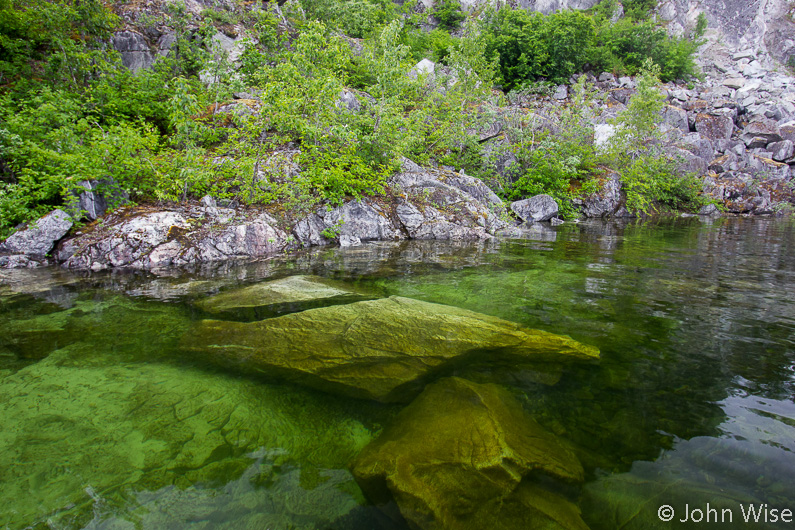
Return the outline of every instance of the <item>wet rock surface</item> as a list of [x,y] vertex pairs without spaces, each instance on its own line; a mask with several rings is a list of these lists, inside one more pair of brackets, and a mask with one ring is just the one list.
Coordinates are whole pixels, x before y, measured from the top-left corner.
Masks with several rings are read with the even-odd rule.
[[182,349],[205,355],[212,361],[246,372],[283,377],[328,392],[385,402],[408,401],[417,394],[428,379],[443,371],[486,360],[513,359],[517,361],[538,364],[541,371],[549,371],[549,366],[574,361],[587,361],[599,358],[598,350],[567,337],[529,329],[508,321],[462,309],[400,297],[382,299],[310,310],[252,323],[244,323],[207,320],[201,322],[182,339]]
[[340,286],[334,286],[332,281],[313,276],[291,276],[280,280],[268,281],[237,289],[199,300],[196,305],[205,312],[241,320],[253,320],[325,306],[359,301],[366,298]]
[[363,490],[374,502],[385,503],[391,496],[408,522],[420,529],[449,529],[512,528],[587,529],[576,506],[565,497],[533,482],[538,475],[571,483],[583,481],[583,470],[575,455],[559,440],[536,423],[509,392],[495,385],[474,383],[461,378],[447,378],[431,385],[400,413],[378,438],[364,449],[354,462],[353,473]]

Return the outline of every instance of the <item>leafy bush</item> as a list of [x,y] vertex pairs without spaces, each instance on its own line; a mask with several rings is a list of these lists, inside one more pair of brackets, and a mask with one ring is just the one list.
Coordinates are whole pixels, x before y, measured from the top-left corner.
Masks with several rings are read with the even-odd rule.
[[667,156],[657,141],[660,135],[656,125],[661,119],[660,115],[665,99],[656,87],[659,83],[659,67],[647,59],[639,79],[637,91],[630,100],[626,108],[614,121],[616,132],[609,142],[609,154],[613,165],[621,174],[622,185],[627,197],[627,208],[631,211],[650,213],[662,206],[673,208],[685,207],[696,208],[704,204],[703,199],[699,194],[701,185],[694,175],[683,174],[679,171],[677,161]]
[[488,57],[498,59],[500,67],[500,81],[507,91],[528,81],[535,81],[543,78],[558,82],[564,82],[573,74],[581,71],[587,60],[588,45],[592,38],[594,29],[592,19],[583,13],[574,11],[563,11],[548,16],[538,13],[521,10],[502,9],[490,21],[486,53]]
[[637,23],[630,18],[624,18],[613,24],[606,22],[599,26],[595,34],[589,60],[593,68],[599,71],[610,71],[620,74],[637,74],[646,60],[650,59],[660,67],[660,78],[664,81],[691,78],[697,74],[693,56],[700,43],[683,38],[669,37],[666,31],[650,20]]
[[[604,7],[594,10],[593,15],[572,11],[564,11],[549,15],[505,8],[492,15],[487,26],[489,38],[487,56],[498,60],[500,67],[500,82],[507,91],[522,86],[528,82],[546,80],[563,84],[572,75],[581,71],[587,65],[598,71],[610,71],[620,74],[636,74],[646,59],[650,58],[661,67],[660,77],[664,80],[686,79],[697,75],[693,55],[701,41],[669,37],[664,29],[651,20],[638,21],[632,16],[627,16],[614,23],[609,20],[615,2],[606,2]],[[638,9],[647,4],[641,2],[634,5]]]
[[458,0],[435,0],[431,14],[439,23],[442,28],[448,31],[453,31],[459,29],[462,22],[466,19],[466,14],[461,10],[461,6]]
[[365,37],[395,18],[398,13],[398,8],[394,3],[388,0],[302,0],[301,3],[308,19],[322,22],[325,26],[338,29],[348,36],[359,38]]

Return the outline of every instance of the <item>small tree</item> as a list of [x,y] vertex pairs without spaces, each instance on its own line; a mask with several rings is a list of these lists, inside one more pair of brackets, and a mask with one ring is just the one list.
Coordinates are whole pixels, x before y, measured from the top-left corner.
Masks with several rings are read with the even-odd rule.
[[661,119],[660,113],[665,106],[665,97],[658,91],[660,67],[647,58],[640,74],[636,93],[632,97],[626,109],[615,118],[612,123],[616,128],[616,132],[610,142],[610,149],[614,157],[619,160],[625,157],[634,160],[648,151],[649,142],[658,139],[660,135],[657,126]]

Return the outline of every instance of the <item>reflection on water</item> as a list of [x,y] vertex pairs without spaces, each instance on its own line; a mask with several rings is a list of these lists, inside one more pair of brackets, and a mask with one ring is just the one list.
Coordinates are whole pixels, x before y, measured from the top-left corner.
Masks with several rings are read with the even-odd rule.
[[404,528],[405,524],[368,505],[348,469],[351,460],[401,408],[336,397],[255,376],[243,377],[208,367],[176,348],[180,338],[203,313],[193,301],[261,280],[307,273],[328,277],[377,295],[397,295],[465,308],[574,338],[602,349],[602,363],[570,368],[552,388],[516,378],[511,385],[527,410],[545,428],[573,445],[588,477],[579,499],[585,521],[594,528],[664,528],[695,523],[661,523],[656,510],[665,503],[678,511],[707,506],[732,510],[739,526],[741,506],[754,503],[795,510],[795,331],[795,227],[791,220],[688,219],[638,223],[588,223],[557,226],[555,237],[459,244],[431,242],[376,243],[348,249],[324,249],[243,265],[224,263],[204,265],[191,270],[73,275],[57,270],[1,272],[0,301],[0,528]]

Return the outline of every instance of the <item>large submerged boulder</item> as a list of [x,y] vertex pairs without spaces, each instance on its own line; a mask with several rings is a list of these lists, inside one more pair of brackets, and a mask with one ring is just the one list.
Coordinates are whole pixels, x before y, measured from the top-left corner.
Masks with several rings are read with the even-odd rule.
[[196,305],[208,313],[233,317],[242,320],[252,320],[266,318],[271,316],[338,304],[360,301],[364,298],[356,293],[335,285],[323,278],[300,275],[258,283],[254,285],[232,290],[200,300]]
[[436,529],[457,530],[491,528],[504,529],[587,529],[576,506],[564,497],[541,486],[537,480],[541,476],[545,485],[551,482],[575,483],[583,480],[583,470],[577,458],[565,445],[526,414],[517,400],[507,390],[492,384],[479,384],[458,378],[447,378],[429,386],[417,399],[405,408],[374,442],[364,448],[353,464],[353,473],[366,495],[379,504],[394,499],[402,515],[412,526],[425,530]]
[[446,369],[450,370],[489,359],[500,361],[507,359],[536,364],[544,371],[563,362],[598,359],[598,350],[567,337],[525,328],[516,323],[458,308],[399,297],[382,299],[309,310],[259,322],[247,323],[207,320],[201,322],[182,339],[183,348],[207,354],[211,360],[247,371],[253,371],[284,377],[326,391],[385,402],[405,401],[414,397],[428,380]]

